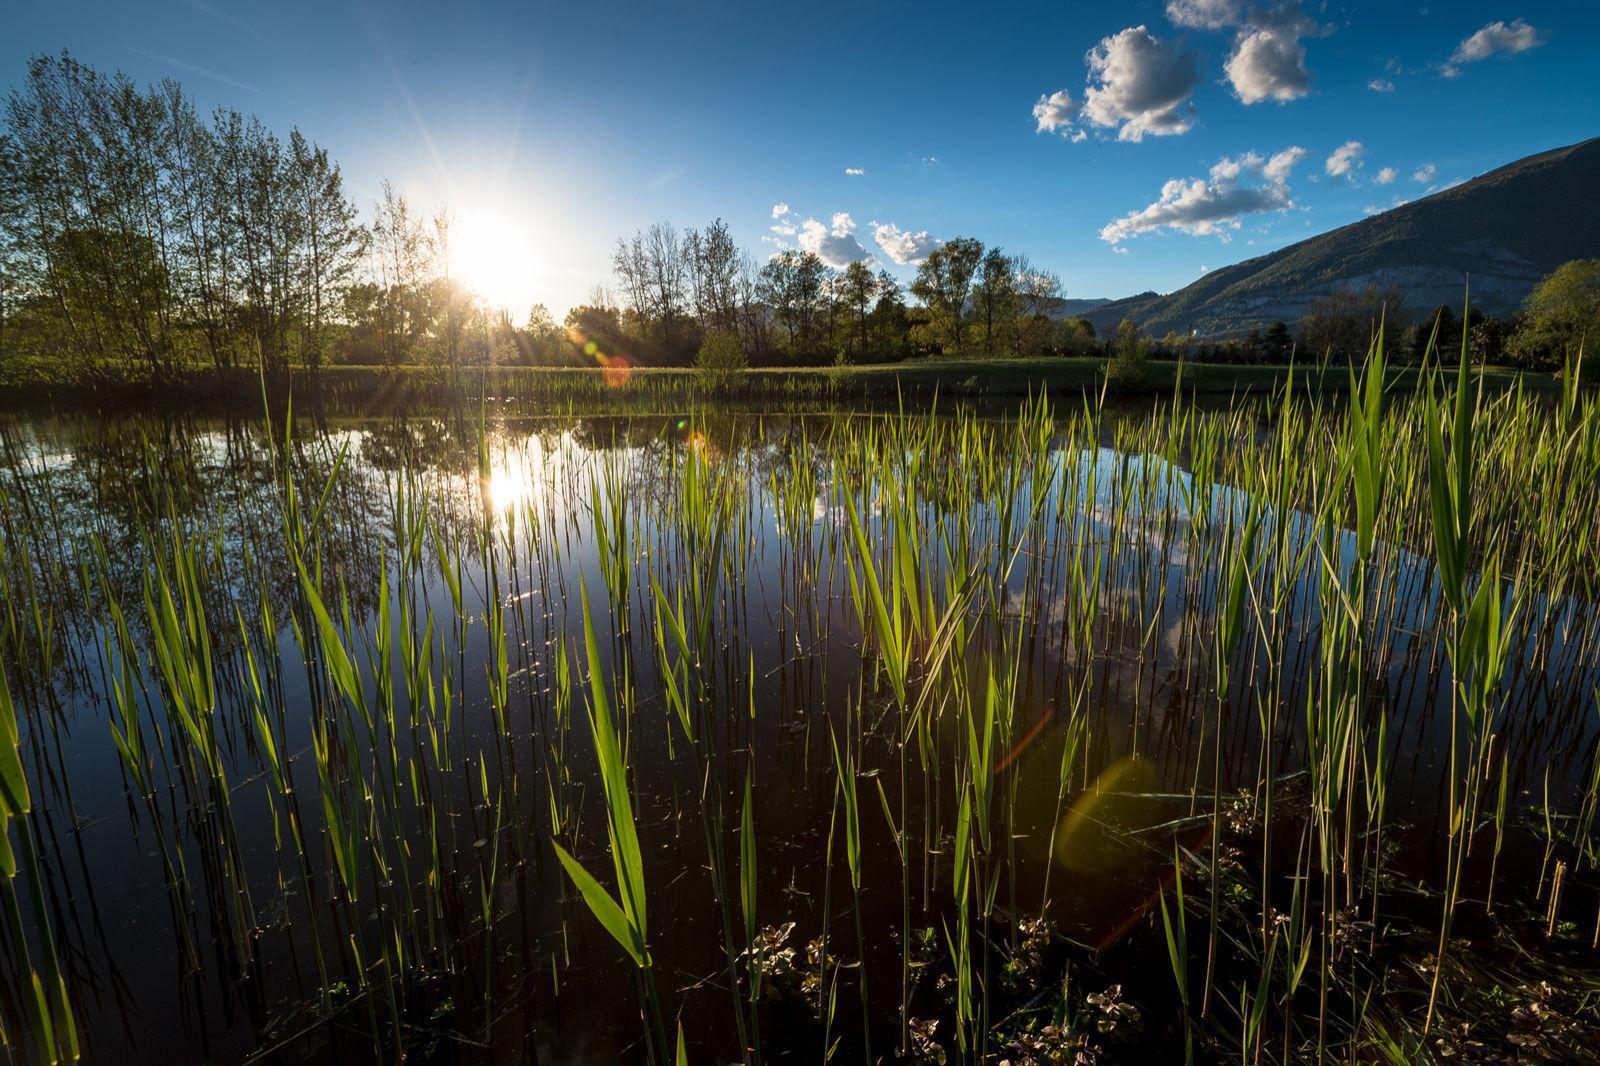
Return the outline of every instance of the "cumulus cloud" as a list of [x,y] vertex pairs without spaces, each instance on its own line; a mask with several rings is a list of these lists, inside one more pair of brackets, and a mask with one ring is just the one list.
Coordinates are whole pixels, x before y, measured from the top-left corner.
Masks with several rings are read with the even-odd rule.
[[944,242],[932,237],[927,231],[911,232],[891,223],[872,221],[871,226],[875,242],[892,261],[900,265],[918,265],[937,247]]
[[1245,6],[1242,0],[1168,0],[1166,7],[1167,17],[1174,25],[1187,28],[1207,30],[1217,30],[1241,24],[1245,17]]
[[1241,0],[1167,0],[1166,13],[1173,25],[1200,30],[1235,30],[1234,44],[1223,69],[1237,99],[1248,105],[1268,101],[1285,102],[1305,96],[1310,92],[1311,74],[1306,64],[1306,50],[1300,39],[1326,31],[1305,15],[1299,0],[1283,0],[1262,4],[1248,4]]
[[[1266,159],[1254,152],[1219,160],[1210,170],[1208,178],[1174,179],[1165,182],[1157,201],[1110,222],[1100,230],[1100,238],[1119,251],[1122,243],[1141,234],[1169,230],[1192,235],[1222,234],[1241,225],[1240,218],[1250,214],[1287,209],[1293,205],[1287,180],[1294,165],[1306,156],[1306,150],[1297,146],[1285,149]],[[1260,178],[1258,183],[1244,184],[1242,178]]]
[[1498,20],[1489,23],[1461,41],[1440,71],[1446,77],[1458,76],[1461,65],[1483,60],[1500,53],[1515,54],[1531,50],[1544,42],[1539,32],[1524,20],[1519,18],[1508,24]]
[[1267,161],[1262,170],[1263,177],[1270,182],[1279,183],[1285,182],[1294,166],[1306,158],[1309,153],[1304,147],[1292,146],[1275,154]]
[[1262,29],[1240,36],[1225,66],[1225,72],[1239,100],[1248,105],[1270,100],[1284,103],[1305,96],[1310,92],[1311,76],[1306,64],[1306,50],[1297,37],[1285,31]]
[[844,173],[848,176],[862,176],[865,172],[864,168],[854,167],[846,167]]
[[1037,132],[1070,134],[1072,121],[1077,112],[1077,104],[1068,92],[1063,89],[1046,95],[1041,95],[1032,110]]
[[1118,130],[1118,140],[1139,142],[1147,135],[1162,136],[1186,133],[1192,124],[1179,110],[1199,82],[1195,56],[1155,37],[1142,25],[1123,30],[1100,41],[1086,56],[1089,74],[1082,110],[1083,118],[1098,127]]
[[855,236],[856,224],[847,212],[835,212],[827,225],[815,218],[808,218],[800,224],[796,239],[801,248],[814,254],[826,264],[837,269],[867,258],[867,254]]
[[781,218],[790,213],[790,205],[786,202],[780,202],[772,206],[771,213],[771,217],[775,219]]
[[1327,157],[1324,167],[1326,173],[1333,178],[1347,177],[1362,165],[1361,158],[1365,152],[1365,147],[1360,141],[1350,140],[1343,144]]
[[1381,93],[1388,93],[1393,92],[1395,88],[1394,84],[1391,80],[1381,77],[1376,77],[1369,81],[1367,86],[1370,90]]
[[1437,175],[1437,169],[1435,165],[1430,162],[1421,166],[1413,172],[1411,176],[1413,181],[1421,184],[1425,184],[1431,181]]
[[1374,179],[1377,184],[1384,185],[1392,183],[1396,178],[1398,173],[1395,167],[1384,167],[1378,171]]

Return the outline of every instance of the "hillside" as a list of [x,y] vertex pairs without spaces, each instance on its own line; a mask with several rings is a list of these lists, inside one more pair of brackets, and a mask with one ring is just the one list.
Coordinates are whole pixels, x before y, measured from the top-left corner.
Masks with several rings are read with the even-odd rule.
[[1600,214],[1593,202],[1600,185],[1600,137],[1526,158],[1430,196],[1229,267],[1215,270],[1180,290],[1165,295],[1143,294],[1102,304],[1086,314],[1101,332],[1129,317],[1147,333],[1158,336],[1173,330],[1210,337],[1238,336],[1280,320],[1295,323],[1314,300],[1338,288],[1399,285],[1413,311],[1461,301],[1469,274],[1473,303],[1494,314],[1514,309],[1536,282],[1566,260],[1600,256]]

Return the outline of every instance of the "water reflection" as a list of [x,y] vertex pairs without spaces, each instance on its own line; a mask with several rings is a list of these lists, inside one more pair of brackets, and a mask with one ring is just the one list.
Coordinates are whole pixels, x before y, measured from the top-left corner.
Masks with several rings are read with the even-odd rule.
[[[844,418],[724,416],[534,420],[419,417],[264,425],[257,421],[36,419],[3,426],[7,590],[27,590],[42,623],[13,623],[4,652],[28,707],[31,762],[44,795],[57,908],[94,1061],[238,1059],[265,1043],[287,1062],[369,1054],[360,1025],[299,1032],[305,1006],[322,996],[319,951],[343,952],[321,848],[301,863],[287,848],[286,807],[273,802],[247,663],[276,663],[268,675],[291,787],[313,832],[331,818],[313,752],[333,694],[314,667],[295,535],[316,541],[322,586],[371,691],[381,691],[377,633],[417,634],[387,661],[395,722],[373,727],[373,747],[399,749],[412,780],[380,783],[430,800],[397,802],[398,864],[380,877],[432,899],[411,1006],[453,1055],[584,1061],[638,1057],[632,973],[574,899],[547,845],[553,833],[602,856],[604,811],[584,725],[581,591],[603,611],[595,667],[638,685],[629,741],[653,916],[652,951],[669,965],[687,1029],[708,1054],[728,1054],[720,917],[709,904],[696,811],[709,790],[738,805],[740,781],[695,773],[668,705],[659,616],[704,560],[683,517],[695,459],[728,484],[719,592],[705,607],[712,646],[694,665],[715,712],[708,747],[750,761],[765,916],[818,937],[830,884],[823,856],[836,808],[827,732],[859,731],[864,817],[872,819],[861,906],[875,929],[899,928],[901,866],[880,819],[904,817],[922,882],[915,895],[930,931],[948,911],[954,801],[905,768],[880,666],[852,602],[850,492],[874,551],[893,552],[897,515],[916,512],[929,534],[906,567],[939,596],[969,574],[996,590],[955,655],[980,680],[997,646],[1016,654],[1005,771],[1018,789],[1008,907],[1049,916],[1068,936],[1109,950],[1146,919],[1170,844],[1197,845],[1194,799],[1209,748],[1208,631],[1224,559],[1218,544],[1260,501],[1240,485],[1202,475],[1115,422],[1089,440],[1063,433],[1033,453],[993,424],[973,422],[963,434],[887,442]],[[169,772],[151,815],[137,801],[104,721],[114,717],[108,679],[122,667],[105,605],[120,604],[135,645],[150,647],[150,577],[180,542],[197,545],[198,590],[217,662],[220,740],[259,938],[246,960],[230,958],[224,927],[232,885],[205,838],[211,812]],[[1433,873],[1447,690],[1431,564],[1412,544],[1381,545],[1386,596],[1371,625],[1403,844],[1394,868],[1422,878]],[[1251,653],[1228,694],[1222,792],[1269,777],[1294,790],[1320,617],[1314,569],[1302,565],[1317,524],[1293,505],[1263,514],[1261,584],[1279,597],[1258,624],[1282,627],[1284,662]],[[1503,731],[1510,792],[1576,786],[1579,760],[1548,758],[1590,743],[1595,605],[1568,598],[1534,601]],[[161,763],[181,757],[148,660],[132,663]],[[886,936],[867,946],[878,1002],[895,1003],[900,947]],[[927,745],[935,767],[962,746],[955,709],[939,708]],[[1125,982],[1156,996],[1151,956],[1128,955]],[[167,884],[168,847],[196,871],[190,896]],[[505,706],[496,709],[494,618],[507,646]],[[346,784],[372,772],[359,745],[349,744]],[[292,483],[306,532],[286,528],[284,496]],[[800,996],[771,1009],[810,1033]],[[1337,531],[1331,566],[1352,565],[1351,535]],[[500,854],[506,867],[486,902],[476,896]],[[1278,715],[1280,747],[1266,752],[1261,722]],[[620,594],[606,576],[621,559],[633,573]],[[1507,854],[1537,851],[1536,836],[1521,832]],[[869,457],[916,473],[885,480]]]

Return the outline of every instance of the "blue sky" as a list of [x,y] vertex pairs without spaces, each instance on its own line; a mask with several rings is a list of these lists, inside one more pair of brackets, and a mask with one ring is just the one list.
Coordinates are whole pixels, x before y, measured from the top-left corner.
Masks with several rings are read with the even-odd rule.
[[801,243],[841,262],[857,250],[906,279],[929,241],[970,234],[1059,272],[1070,297],[1112,296],[1180,287],[1198,276],[1531,153],[1600,134],[1600,77],[1594,76],[1600,5],[1517,3],[1240,4],[1227,0],[1155,0],[1132,4],[698,4],[691,10],[655,3],[242,3],[238,0],[8,0],[0,63],[7,85],[22,79],[28,54],[65,48],[99,68],[119,68],[140,81],[178,77],[204,107],[252,110],[281,133],[296,125],[340,160],[350,192],[366,211],[387,177],[427,210],[445,204],[476,219],[501,283],[561,313],[607,275],[613,240],[658,220],[696,226],[720,215],[756,256]]

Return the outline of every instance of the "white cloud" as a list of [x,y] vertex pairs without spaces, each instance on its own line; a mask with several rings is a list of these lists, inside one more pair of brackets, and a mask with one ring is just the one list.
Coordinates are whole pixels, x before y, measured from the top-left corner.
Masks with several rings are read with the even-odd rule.
[[862,176],[865,172],[864,168],[854,167],[846,167],[844,173],[848,176]]
[[[1100,238],[1115,247],[1140,234],[1169,230],[1194,235],[1226,234],[1226,230],[1239,228],[1244,215],[1286,209],[1293,206],[1287,179],[1294,165],[1306,156],[1305,149],[1295,146],[1276,153],[1269,160],[1252,151],[1241,157],[1220,159],[1210,170],[1209,179],[1171,179],[1164,184],[1158,201],[1106,224],[1100,232]],[[1240,179],[1246,176],[1260,176],[1261,184],[1242,185]]]
[[855,236],[856,224],[847,212],[836,212],[828,225],[815,218],[807,218],[799,227],[797,242],[802,249],[813,253],[830,267],[840,268],[867,258],[867,254]]
[[1355,140],[1350,140],[1343,144],[1327,157],[1324,168],[1326,173],[1331,177],[1338,178],[1349,176],[1352,172],[1362,166],[1361,157],[1365,152],[1364,144]]
[[1379,170],[1374,180],[1378,185],[1386,185],[1392,183],[1398,175],[1396,168],[1392,167],[1385,167]]
[[1515,54],[1527,51],[1544,43],[1538,31],[1520,17],[1509,24],[1498,20],[1489,23],[1461,41],[1440,71],[1446,77],[1457,77],[1461,65],[1480,61],[1498,53]]
[[1286,181],[1289,174],[1293,167],[1306,158],[1309,153],[1304,147],[1292,146],[1272,155],[1263,168],[1262,174],[1268,181],[1279,183]]
[[1367,86],[1370,90],[1381,93],[1388,93],[1393,92],[1395,88],[1394,84],[1391,80],[1381,77],[1376,77],[1368,82]]
[[771,213],[771,218],[777,219],[787,215],[790,211],[790,205],[786,202],[780,202],[772,206]]
[[1423,165],[1413,172],[1411,176],[1413,181],[1420,184],[1424,184],[1429,182],[1437,175],[1437,167],[1432,163],[1428,163]]
[[1210,168],[1210,179],[1215,183],[1236,181],[1240,175],[1249,170],[1257,170],[1263,168],[1264,160],[1259,154],[1252,151],[1241,157],[1224,157]]
[[1032,110],[1037,132],[1070,134],[1071,124],[1077,110],[1077,104],[1066,90],[1059,90],[1047,95],[1041,95]]
[[1168,19],[1175,25],[1191,29],[1215,30],[1237,25],[1243,22],[1245,15],[1245,5],[1239,0],[1168,0],[1165,8]]
[[1241,36],[1225,65],[1225,71],[1238,99],[1247,105],[1267,101],[1287,102],[1308,95],[1312,76],[1306,66],[1306,49],[1295,36],[1283,30],[1260,29]]
[[930,252],[944,242],[930,236],[927,231],[911,232],[891,223],[872,221],[871,226],[875,242],[892,261],[900,265],[919,265]]
[[1298,0],[1281,0],[1260,4],[1248,4],[1241,0],[1167,0],[1166,13],[1173,25],[1200,30],[1235,29],[1234,45],[1223,68],[1238,100],[1248,105],[1268,101],[1285,102],[1306,96],[1310,91],[1311,75],[1306,65],[1306,50],[1300,39],[1329,31],[1306,16]]
[[1139,142],[1147,135],[1160,136],[1182,134],[1191,129],[1191,122],[1179,110],[1199,82],[1195,56],[1154,38],[1143,24],[1102,39],[1086,56],[1089,75],[1082,112],[1088,121],[1102,128],[1117,128],[1119,140]]

